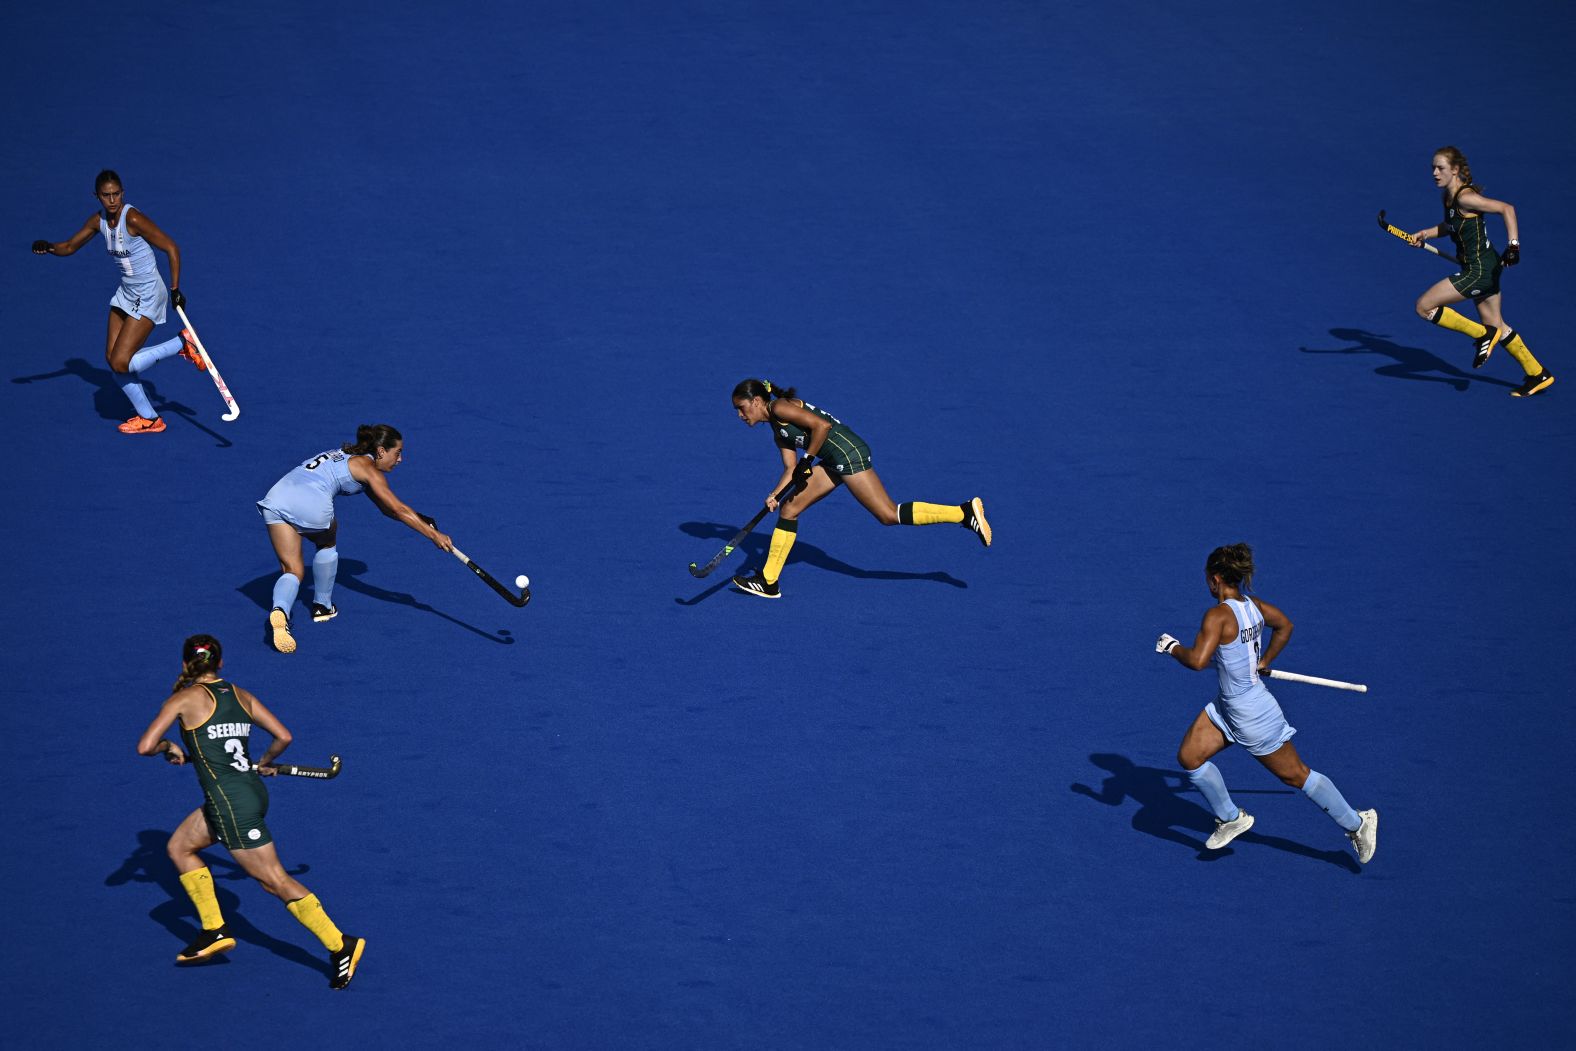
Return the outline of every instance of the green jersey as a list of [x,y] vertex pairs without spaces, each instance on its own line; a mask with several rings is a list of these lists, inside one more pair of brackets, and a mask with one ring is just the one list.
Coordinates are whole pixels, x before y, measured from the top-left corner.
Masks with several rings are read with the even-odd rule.
[[[832,428],[818,454],[822,462],[836,476],[858,473],[871,467],[871,456],[869,447],[854,431],[830,413],[806,402],[801,402],[803,408],[829,422]],[[776,439],[780,447],[804,450],[811,435],[801,428],[780,419],[769,412]]]
[[254,768],[249,751],[249,740],[253,727],[252,716],[239,699],[232,684],[221,680],[199,683],[212,699],[212,711],[201,723],[189,728],[182,726],[181,733],[190,763],[194,766],[205,796],[204,811],[216,836],[232,849],[260,846],[271,838],[262,822],[267,810],[267,792]]

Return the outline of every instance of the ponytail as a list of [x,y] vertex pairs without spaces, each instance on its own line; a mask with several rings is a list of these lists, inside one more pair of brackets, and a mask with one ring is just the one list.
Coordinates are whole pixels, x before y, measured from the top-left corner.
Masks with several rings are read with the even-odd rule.
[[358,427],[355,441],[341,446],[342,451],[348,454],[356,455],[373,454],[377,448],[389,449],[402,442],[402,436],[398,430],[388,424],[363,424]]
[[1459,170],[1460,177],[1466,189],[1482,193],[1484,188],[1473,183],[1470,165],[1465,155],[1456,146],[1444,146],[1435,152],[1435,156],[1444,156],[1451,167]]
[[751,378],[741,382],[733,389],[732,400],[736,402],[750,400],[759,397],[769,401],[781,399],[792,399],[796,397],[796,388],[780,388],[768,381]]
[[182,670],[171,691],[176,692],[191,685],[198,679],[218,672],[222,659],[222,646],[216,638],[207,634],[198,634],[185,639],[182,651]]

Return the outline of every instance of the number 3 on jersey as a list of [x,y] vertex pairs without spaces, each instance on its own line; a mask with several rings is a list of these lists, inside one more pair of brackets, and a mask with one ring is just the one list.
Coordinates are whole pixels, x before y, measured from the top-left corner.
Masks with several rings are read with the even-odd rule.
[[237,738],[230,738],[225,741],[225,749],[232,755],[233,759],[230,765],[235,769],[241,772],[246,772],[251,768],[246,755],[244,742]]

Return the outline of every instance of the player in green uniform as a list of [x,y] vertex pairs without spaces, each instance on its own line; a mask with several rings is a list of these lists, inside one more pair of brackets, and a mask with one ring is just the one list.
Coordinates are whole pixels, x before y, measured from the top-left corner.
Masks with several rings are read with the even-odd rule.
[[[173,765],[193,764],[204,793],[204,806],[190,813],[171,836],[166,849],[201,919],[203,932],[177,956],[177,963],[191,963],[232,949],[236,943],[224,924],[209,872],[198,853],[218,842],[226,846],[243,870],[285,903],[290,912],[320,940],[331,955],[331,988],[343,989],[351,982],[366,944],[363,939],[343,934],[328,918],[316,896],[284,871],[265,823],[269,796],[259,777],[277,773],[272,763],[292,741],[289,731],[253,694],[218,677],[223,663],[221,646],[214,637],[200,633],[187,639],[183,647],[183,669],[170,696],[138,742],[139,755],[162,755]],[[252,763],[248,745],[254,723],[272,736],[271,744],[258,762]],[[164,736],[178,720],[185,751]]]
[[[1482,367],[1496,346],[1502,342],[1524,371],[1524,381],[1511,392],[1514,397],[1529,397],[1549,387],[1555,381],[1532,354],[1518,332],[1508,328],[1501,312],[1500,274],[1504,267],[1518,264],[1520,252],[1516,214],[1511,204],[1485,197],[1472,180],[1470,165],[1459,149],[1447,145],[1433,156],[1433,176],[1442,193],[1446,217],[1437,225],[1410,235],[1413,244],[1449,235],[1455,246],[1463,269],[1429,288],[1417,299],[1416,312],[1426,320],[1473,338],[1476,346],[1473,368]],[[1486,230],[1486,214],[1501,214],[1510,238],[1503,256],[1494,251]],[[1474,303],[1483,323],[1472,322],[1449,307],[1470,298]]]
[[885,525],[959,524],[971,530],[987,548],[992,543],[992,532],[978,496],[963,504],[942,505],[919,502],[894,503],[872,466],[869,446],[851,429],[829,413],[796,397],[795,388],[781,389],[763,380],[747,379],[734,388],[732,402],[738,417],[750,427],[763,422],[771,426],[785,469],[772,490],[775,494],[797,478],[800,486],[779,506],[774,495],[766,497],[766,507],[779,511],[779,520],[773,531],[767,560],[758,575],[737,574],[730,582],[743,593],[765,598],[780,598],[778,580],[797,535],[797,518],[808,508],[840,486],[846,486],[860,504]]

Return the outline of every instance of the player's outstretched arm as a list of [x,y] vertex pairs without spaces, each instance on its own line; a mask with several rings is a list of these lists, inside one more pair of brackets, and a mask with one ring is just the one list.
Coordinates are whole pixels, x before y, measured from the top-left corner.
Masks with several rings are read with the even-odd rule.
[[95,212],[78,232],[65,242],[54,243],[42,240],[33,242],[32,251],[36,254],[47,254],[59,256],[68,256],[75,253],[97,233],[98,216]]
[[422,517],[393,493],[382,472],[365,464],[364,460],[352,460],[352,474],[365,485],[368,496],[384,515],[402,522],[431,541],[445,552],[453,549],[452,539],[428,523]]

